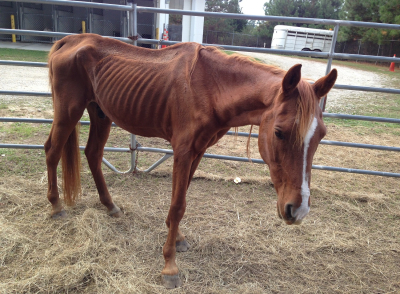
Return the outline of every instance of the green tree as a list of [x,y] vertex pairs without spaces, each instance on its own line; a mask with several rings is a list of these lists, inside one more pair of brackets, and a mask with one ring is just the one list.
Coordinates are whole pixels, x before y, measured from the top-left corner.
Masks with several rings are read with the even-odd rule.
[[338,19],[339,13],[341,7],[343,3],[343,0],[271,0],[264,4],[265,12],[266,15],[284,16],[312,18]]
[[[385,23],[394,24],[400,24],[400,4],[399,0],[381,0],[380,3],[379,10],[380,18],[381,22]],[[381,33],[389,39],[395,40],[396,39],[400,39],[400,30],[389,30],[388,32],[384,31]]]
[[[345,20],[384,23],[396,24],[400,24],[400,4],[399,0],[346,0],[341,13],[341,19]],[[369,41],[381,44],[381,42],[387,40],[400,39],[400,30],[383,30],[354,27],[343,27],[340,31],[339,40],[346,40],[361,39],[365,41]]]
[[[229,19],[215,18],[205,17],[204,24],[204,30],[220,31],[229,32],[235,31],[236,32],[241,32],[245,27],[247,23],[247,20],[237,19]],[[205,5],[205,10],[210,12],[235,13],[242,14],[241,7],[240,9],[239,3],[243,0],[206,0]]]
[[[343,4],[343,0],[271,0],[264,4],[265,15],[294,17],[313,18],[338,19],[341,8]],[[327,29],[328,28],[332,28],[332,26],[318,25],[295,23],[284,23],[288,25],[308,27]],[[273,27],[279,23],[274,22],[268,24],[269,29],[263,29],[271,38],[273,33]]]

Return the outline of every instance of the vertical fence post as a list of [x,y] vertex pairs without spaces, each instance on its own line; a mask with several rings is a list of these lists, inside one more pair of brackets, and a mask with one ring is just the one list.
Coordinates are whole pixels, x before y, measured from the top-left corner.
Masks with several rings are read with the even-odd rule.
[[88,31],[90,33],[94,32],[93,31],[93,13],[92,15],[93,9],[91,8],[88,9],[89,15]]
[[[132,8],[129,12],[129,30],[132,35],[133,39],[133,45],[137,47],[137,38],[138,34],[137,29],[137,4],[131,3],[131,8]],[[134,172],[137,170],[137,162],[136,164],[137,158],[137,154],[136,150],[137,148],[136,135],[132,134],[130,136],[131,143],[130,141],[131,155],[131,171]]]
[[[339,24],[336,24],[334,30],[332,41],[329,53],[328,61],[326,71],[326,76],[331,70],[332,63],[333,57],[333,53],[334,55],[339,28],[340,27]],[[323,112],[325,111],[327,96],[326,96],[322,98],[320,102],[320,106]]]
[[135,40],[138,35],[137,28],[137,4],[131,3],[131,8],[129,11],[129,33],[132,35],[129,37],[133,37],[133,45],[137,46],[137,40]]

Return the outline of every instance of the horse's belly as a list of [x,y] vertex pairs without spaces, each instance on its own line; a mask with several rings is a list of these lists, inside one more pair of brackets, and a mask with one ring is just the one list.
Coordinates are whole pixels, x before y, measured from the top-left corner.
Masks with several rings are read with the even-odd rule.
[[114,122],[120,127],[131,133],[148,137],[160,137],[169,140],[169,129],[170,123],[167,118],[167,115],[162,115],[157,109],[143,103],[138,102],[137,100],[142,100],[136,97],[132,98],[131,96],[127,99],[120,99],[116,100],[109,97],[98,96],[98,103],[101,107],[104,113]]
[[167,71],[156,64],[130,60],[113,57],[109,57],[102,60],[96,68],[93,84],[96,100],[106,115],[112,119],[116,124],[132,133],[144,136],[154,136],[164,138],[170,140],[172,129],[177,123],[184,124],[190,118],[189,109],[190,99],[186,94],[188,90],[186,80],[182,74],[182,70],[173,70],[171,65]]

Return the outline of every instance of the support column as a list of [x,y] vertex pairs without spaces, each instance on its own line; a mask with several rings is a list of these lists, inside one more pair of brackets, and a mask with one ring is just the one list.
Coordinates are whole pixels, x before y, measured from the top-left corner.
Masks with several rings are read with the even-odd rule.
[[[203,39],[204,21],[204,17],[199,17],[191,16],[191,24],[190,29],[191,27],[190,37],[190,41],[199,43],[203,43]],[[205,9],[205,0],[192,0],[192,10],[197,11],[204,11]]]
[[[190,23],[191,17],[187,15],[183,15],[182,18],[182,41],[185,42],[189,42],[190,40]],[[192,0],[184,0],[183,9],[184,10],[192,10]]]
[[[156,37],[158,40],[162,38],[163,30],[164,28],[164,24],[167,25],[169,24],[169,14],[159,14],[157,18],[157,24],[156,29],[157,27],[156,33],[158,30],[158,35],[156,35]],[[167,9],[169,9],[169,0],[158,0],[158,8]]]
[[[187,41],[202,43],[203,41],[204,17],[190,16],[184,15],[182,19],[182,42],[189,42]],[[205,0],[184,0],[183,10],[204,11],[205,9]]]

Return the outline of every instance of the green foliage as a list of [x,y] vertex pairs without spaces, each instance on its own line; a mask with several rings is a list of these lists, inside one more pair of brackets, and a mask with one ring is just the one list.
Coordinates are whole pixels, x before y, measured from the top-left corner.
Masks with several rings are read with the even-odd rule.
[[[204,31],[210,30],[212,31],[237,32],[241,32],[246,26],[248,20],[214,18],[205,17],[204,24]],[[242,14],[241,7],[240,9],[239,3],[243,0],[206,0],[205,5],[205,10],[210,12],[235,13]]]
[[[272,0],[266,1],[264,8],[266,15],[310,18],[335,19],[396,24],[400,24],[400,0]],[[306,24],[298,23],[281,23],[273,22],[253,21],[205,18],[205,31],[240,32],[263,38],[272,38],[273,32],[273,28],[278,24],[282,24],[315,28],[327,29],[334,28],[331,26]],[[400,30],[382,30],[353,27],[341,27],[339,34],[338,41],[344,41],[358,39],[363,39],[363,41],[369,41],[380,44],[384,41],[391,40],[400,40]],[[206,0],[206,11],[232,13],[242,13],[239,5],[242,0]]]
[[[397,0],[346,0],[343,7],[340,17],[344,20],[373,22],[396,24],[400,24],[400,2]],[[339,40],[346,41],[344,40],[361,39],[364,41],[371,41],[380,44],[386,40],[395,40],[400,39],[400,30],[381,30],[364,28],[350,27],[343,27],[340,32],[339,36]]]
[[169,23],[172,24],[178,25],[182,25],[182,15],[178,15],[172,14],[169,17]]
[[[312,18],[337,19],[339,18],[339,13],[343,3],[343,0],[270,0],[269,2],[264,4],[265,12],[266,15],[283,16],[295,17]],[[288,25],[308,27],[326,29],[331,28],[330,26],[320,25],[313,25],[298,23],[285,23]],[[266,30],[267,35],[272,37],[273,31],[273,27],[279,23],[270,23],[270,28]]]

